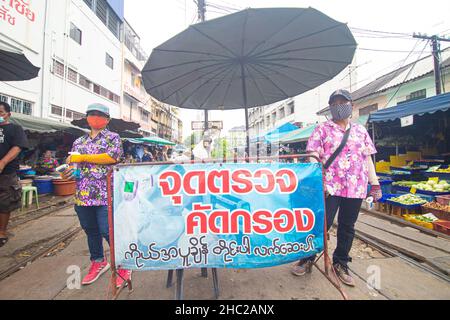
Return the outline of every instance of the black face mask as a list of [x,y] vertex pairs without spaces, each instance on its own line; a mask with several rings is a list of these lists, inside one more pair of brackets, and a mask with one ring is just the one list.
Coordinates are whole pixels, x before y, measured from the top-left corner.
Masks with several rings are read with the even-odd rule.
[[350,118],[352,114],[353,108],[352,104],[349,101],[348,103],[332,106],[330,106],[330,110],[332,115],[332,119],[335,120],[339,121],[340,120],[344,120]]

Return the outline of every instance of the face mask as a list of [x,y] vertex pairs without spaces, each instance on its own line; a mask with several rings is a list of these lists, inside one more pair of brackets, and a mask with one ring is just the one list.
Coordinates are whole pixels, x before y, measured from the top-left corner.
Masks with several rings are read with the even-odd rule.
[[353,108],[351,103],[347,103],[340,105],[330,106],[330,110],[332,115],[332,119],[337,121],[346,119],[350,118],[352,114]]
[[7,121],[2,117],[0,117],[0,124],[4,123],[5,122]]
[[93,129],[97,130],[102,129],[106,127],[109,121],[108,119],[100,116],[88,116],[87,119],[87,121],[90,127]]

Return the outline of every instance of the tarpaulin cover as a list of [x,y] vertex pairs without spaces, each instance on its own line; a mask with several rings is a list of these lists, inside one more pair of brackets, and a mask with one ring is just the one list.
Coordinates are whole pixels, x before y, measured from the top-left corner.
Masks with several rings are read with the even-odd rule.
[[322,178],[322,168],[320,164],[211,164],[120,166],[114,172],[113,214],[114,218],[114,239],[116,263],[126,269],[146,270],[193,268],[261,268],[290,263],[323,251],[324,238],[324,198]]
[[391,121],[405,117],[413,115],[417,115],[421,116],[428,113],[432,114],[438,111],[447,111],[450,107],[450,93],[448,93],[425,99],[418,100],[405,103],[390,108],[384,109],[370,115],[369,122],[382,122]]

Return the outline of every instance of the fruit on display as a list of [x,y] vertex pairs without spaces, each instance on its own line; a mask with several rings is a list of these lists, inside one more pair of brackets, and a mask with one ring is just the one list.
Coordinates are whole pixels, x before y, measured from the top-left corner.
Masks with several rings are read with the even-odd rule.
[[425,210],[426,209],[433,209],[440,210],[448,212],[450,212],[450,205],[443,205],[437,202],[431,202],[424,205]]
[[450,166],[433,166],[428,169],[427,172],[440,173],[450,173]]
[[390,198],[389,201],[395,202],[404,205],[419,205],[427,203],[427,201],[420,197],[413,194],[406,194],[398,197]]
[[428,181],[424,181],[420,182],[414,181],[404,181],[394,182],[393,184],[394,186],[398,186],[412,188],[419,190],[444,193],[445,192],[450,192],[450,185],[447,181],[443,180],[437,181],[432,180]]

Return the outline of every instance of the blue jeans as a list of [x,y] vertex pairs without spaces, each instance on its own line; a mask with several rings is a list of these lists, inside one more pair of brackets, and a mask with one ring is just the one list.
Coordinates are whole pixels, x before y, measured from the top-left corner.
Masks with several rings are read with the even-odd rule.
[[90,251],[91,261],[99,262],[104,260],[103,237],[109,243],[109,235],[108,212],[108,206],[75,206],[75,210],[78,216],[81,226],[87,235],[89,251]]

